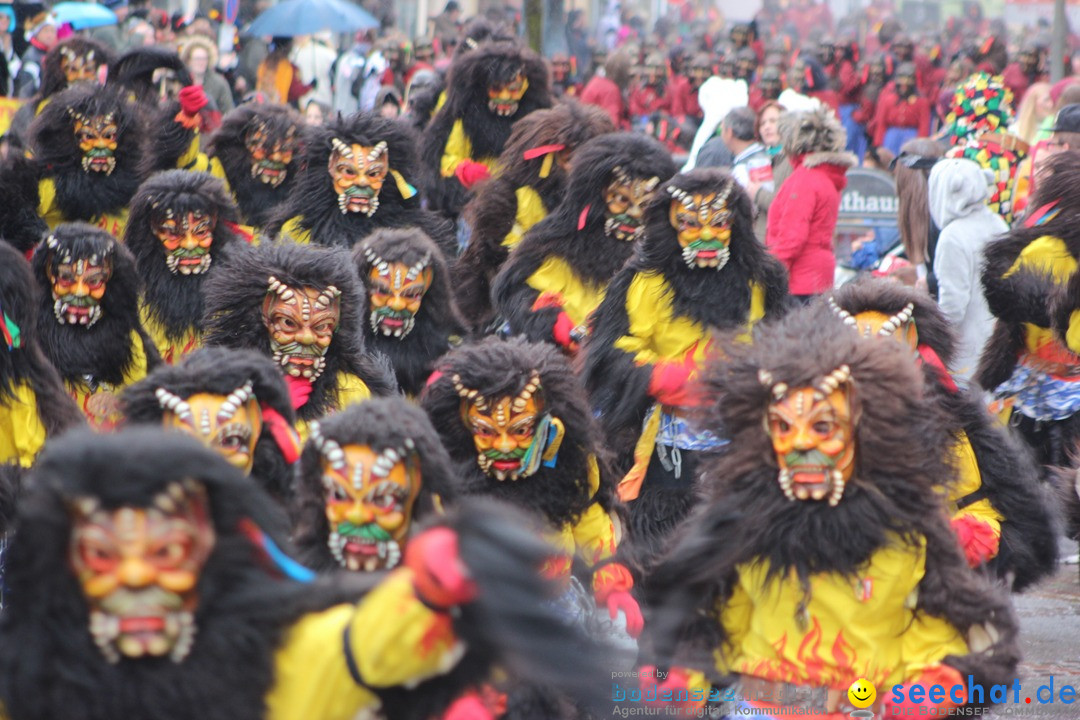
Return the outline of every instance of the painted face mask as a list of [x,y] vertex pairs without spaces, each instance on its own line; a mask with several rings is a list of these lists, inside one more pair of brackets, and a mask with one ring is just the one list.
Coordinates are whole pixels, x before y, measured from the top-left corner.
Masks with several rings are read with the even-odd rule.
[[330,552],[340,566],[351,571],[369,572],[394,568],[401,560],[411,524],[413,507],[421,486],[419,463],[413,442],[407,439],[403,446],[376,451],[369,446],[348,444],[341,448],[335,441],[317,436],[313,432],[312,439],[320,450],[323,486],[326,492],[325,510],[329,528],[328,545]]
[[415,318],[420,309],[423,298],[433,282],[433,271],[428,265],[431,257],[425,256],[411,267],[402,263],[385,261],[369,248],[365,252],[365,256],[371,267],[368,277],[370,292],[369,304],[370,308],[369,321],[372,331],[388,337],[405,338],[415,326]]
[[676,230],[684,261],[690,268],[713,268],[718,270],[724,267],[730,258],[731,212],[728,206],[728,200],[732,191],[732,184],[728,182],[719,193],[699,193],[691,194],[672,186],[669,191],[673,198],[670,211],[670,222]]
[[82,157],[82,168],[86,173],[99,172],[109,175],[115,170],[116,164],[115,152],[118,146],[118,126],[112,113],[102,116],[87,117],[79,113],[72,113],[74,124],[74,132]]
[[630,242],[636,241],[644,231],[643,217],[645,207],[651,199],[659,183],[659,177],[653,177],[646,179],[635,178],[619,166],[613,169],[612,178],[605,192],[604,197],[608,212],[608,217],[605,222],[605,235],[615,239]]
[[851,401],[850,371],[846,365],[835,370],[814,386],[790,388],[784,383],[773,384],[767,371],[762,371],[760,378],[763,384],[770,385],[773,397],[767,412],[766,425],[779,466],[778,483],[788,500],[814,501],[827,500],[830,506],[837,506],[853,473],[856,447],[854,433],[856,422]]
[[[111,257],[94,255],[76,260],[67,254],[49,263],[47,273],[51,286],[54,316],[60,324],[78,325],[89,329],[100,320],[104,312],[101,305],[112,270]],[[50,236],[46,245],[54,249],[57,245],[56,239]]]
[[258,122],[245,133],[245,145],[251,160],[251,177],[274,188],[279,187],[287,177],[288,165],[292,162],[296,147],[296,137],[297,129],[295,125],[290,126],[282,137],[272,137],[265,123]]
[[491,86],[488,91],[489,102],[489,110],[496,115],[502,117],[513,117],[517,112],[520,104],[529,86],[527,78],[519,71],[510,81],[504,84]]
[[121,658],[168,657],[178,664],[190,653],[195,637],[195,611],[198,603],[197,582],[215,541],[204,487],[193,480],[172,483],[145,507],[102,508],[96,498],[77,498],[68,506],[72,521],[69,562],[80,584],[90,610],[90,634],[106,661],[117,664]]
[[374,215],[379,205],[378,197],[390,168],[387,143],[381,141],[373,147],[366,147],[358,144],[348,145],[334,137],[329,163],[329,170],[338,199],[339,210],[344,214],[351,212],[363,213],[369,217]]
[[226,396],[203,393],[193,394],[185,400],[162,388],[158,388],[155,394],[163,411],[163,424],[167,428],[180,430],[194,437],[221,455],[232,465],[248,475],[253,467],[255,447],[262,428],[262,417],[258,403],[254,396],[252,384],[249,382]]
[[918,346],[918,333],[913,319],[914,305],[909,303],[897,313],[891,316],[877,311],[865,311],[854,315],[838,306],[831,297],[828,304],[842,321],[865,338],[879,337],[892,339],[914,352]]
[[274,360],[287,375],[315,381],[325,369],[326,355],[340,319],[340,291],[333,285],[322,291],[310,287],[292,288],[271,276],[269,283],[269,290],[262,307],[262,317],[270,337],[270,345]]
[[60,66],[69,88],[80,83],[96,81],[100,63],[95,59],[96,51],[90,50],[84,55],[80,55],[68,47],[61,47],[60,52]]
[[152,220],[151,229],[161,242],[165,250],[166,265],[172,274],[195,275],[206,273],[211,264],[212,258],[210,250],[216,225],[216,216],[200,211],[181,213],[167,207],[162,214],[155,214]]
[[479,466],[485,474],[499,481],[516,481],[534,475],[542,463],[553,465],[564,433],[562,421],[543,413],[543,405],[537,395],[540,385],[539,375],[534,373],[517,397],[485,398],[476,391],[465,387],[458,375],[453,377],[454,388],[463,399],[462,408],[463,421],[473,437]]

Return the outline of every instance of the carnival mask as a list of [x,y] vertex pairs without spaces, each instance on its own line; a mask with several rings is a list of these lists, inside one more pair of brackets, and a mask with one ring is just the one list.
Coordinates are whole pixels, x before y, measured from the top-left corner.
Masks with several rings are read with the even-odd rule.
[[645,207],[651,199],[659,182],[659,178],[653,177],[646,179],[635,178],[618,166],[613,169],[612,179],[604,193],[604,197],[608,212],[608,217],[605,223],[605,234],[615,239],[629,242],[636,241],[644,231],[643,217]]
[[668,187],[673,198],[669,220],[676,231],[684,262],[691,268],[713,268],[719,270],[726,265],[730,257],[731,219],[732,214],[728,202],[734,183],[728,182],[720,192],[690,194],[676,187]]
[[413,442],[407,439],[402,447],[385,449],[379,452],[368,446],[351,444],[341,447],[334,440],[318,438],[313,431],[312,437],[320,451],[323,488],[326,492],[325,511],[329,527],[328,548],[340,566],[351,571],[369,572],[394,568],[400,562],[411,524],[413,507],[421,486],[419,463]]
[[[112,260],[110,254],[104,257],[93,255],[75,260],[71,258],[70,253],[66,252],[56,262],[52,257],[47,265],[47,274],[51,287],[54,314],[58,323],[91,327],[101,319],[103,312],[101,305],[112,270]],[[47,246],[54,249],[58,242],[51,235],[47,240]]]
[[339,139],[334,137],[329,163],[329,170],[338,200],[338,205],[342,214],[353,212],[363,213],[369,217],[373,216],[379,205],[379,194],[390,169],[387,143],[381,141],[373,147],[367,147],[357,144],[348,145]]
[[262,317],[270,337],[270,347],[275,361],[287,375],[312,381],[317,379],[325,369],[326,355],[340,320],[340,291],[332,285],[321,291],[313,287],[291,288],[271,275],[267,294],[262,307]]
[[178,213],[167,207],[163,215],[154,217],[151,222],[151,229],[161,242],[166,252],[165,258],[168,269],[172,274],[191,275],[203,274],[209,269],[212,259],[210,251],[217,220],[215,216],[198,210],[189,212]]
[[529,83],[523,72],[519,70],[515,76],[507,83],[491,86],[488,90],[488,105],[491,112],[500,117],[512,117],[517,113],[520,103],[529,87]]
[[283,137],[272,138],[266,124],[256,120],[256,124],[247,131],[244,142],[251,160],[251,177],[274,188],[279,187],[286,178],[289,165],[296,150],[296,139],[297,127],[291,124]]
[[771,388],[772,398],[766,415],[766,429],[771,439],[779,467],[778,482],[788,500],[827,500],[830,506],[837,506],[854,469],[855,445],[854,429],[857,422],[851,402],[850,369],[845,365],[830,373],[814,386],[790,388],[784,383],[773,384],[771,375],[764,370],[759,373],[760,381]]
[[829,298],[829,304],[834,313],[838,315],[844,323],[855,330],[864,338],[880,337],[893,339],[912,351],[918,348],[918,332],[913,318],[914,304],[909,303],[897,313],[891,316],[877,311],[864,311],[854,315],[838,306],[833,298]]
[[368,276],[370,289],[369,312],[369,322],[373,332],[401,339],[408,335],[414,327],[416,315],[420,309],[423,298],[433,282],[434,272],[428,265],[430,257],[426,255],[411,266],[396,262],[388,262],[377,256],[371,248],[366,248],[365,257],[371,266]]
[[102,172],[109,176],[115,169],[116,163],[115,154],[118,144],[118,126],[112,113],[102,116],[87,117],[79,113],[71,113],[74,123],[74,132],[82,157],[81,163],[84,172]]
[[145,507],[102,508],[96,498],[77,498],[68,506],[72,521],[69,561],[89,606],[90,634],[106,661],[116,663],[123,658],[168,657],[179,664],[190,652],[195,638],[195,611],[198,601],[196,589],[200,574],[215,543],[205,488],[191,479],[171,483]]
[[80,55],[67,46],[60,48],[60,67],[66,79],[67,87],[71,87],[79,83],[96,81],[99,64],[95,56],[95,50],[89,50],[85,55]]
[[163,423],[166,428],[180,430],[196,438],[207,447],[217,452],[236,468],[249,475],[253,467],[255,447],[262,429],[262,417],[258,402],[253,393],[252,382],[248,383],[226,396],[206,393],[196,393],[184,400],[163,388],[158,388],[155,394],[164,412]]
[[543,413],[542,402],[537,395],[540,385],[539,375],[534,373],[517,397],[485,398],[476,391],[465,387],[457,375],[452,379],[455,389],[463,400],[462,407],[463,420],[473,437],[480,469],[487,475],[499,481],[514,481],[531,476],[538,470],[541,463],[553,465],[564,433],[562,421]]

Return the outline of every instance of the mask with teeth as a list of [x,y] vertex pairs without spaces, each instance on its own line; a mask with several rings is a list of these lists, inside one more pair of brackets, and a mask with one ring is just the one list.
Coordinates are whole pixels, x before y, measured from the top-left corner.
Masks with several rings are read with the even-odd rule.
[[406,337],[412,330],[424,296],[433,282],[433,270],[429,267],[430,257],[426,256],[411,266],[396,262],[386,262],[369,248],[365,252],[365,257],[371,268],[368,274],[369,288],[369,323],[374,333],[399,339]]
[[151,229],[161,242],[165,250],[165,258],[167,266],[171,273],[183,275],[198,275],[207,272],[212,262],[211,249],[217,218],[202,211],[177,212],[170,208],[161,209],[155,208],[151,225]]
[[812,501],[827,500],[830,506],[837,506],[854,471],[856,414],[852,401],[853,390],[848,366],[841,366],[812,387],[789,387],[784,383],[773,384],[767,370],[761,373],[762,383],[771,386],[772,397],[766,417],[766,429],[771,438],[779,467],[778,481],[782,491],[789,500]]
[[270,347],[274,360],[286,375],[315,381],[325,369],[326,355],[340,320],[340,292],[334,285],[322,290],[311,287],[292,288],[270,276],[268,292],[262,306],[262,318],[270,337]]
[[614,167],[612,178],[603,196],[607,207],[607,218],[605,222],[605,234],[609,237],[622,241],[633,242],[640,238],[644,231],[644,210],[659,184],[659,177],[643,178],[636,178],[620,167]]
[[886,338],[898,342],[912,351],[916,351],[919,344],[918,333],[913,317],[914,305],[909,303],[892,316],[878,311],[868,310],[853,315],[839,306],[834,299],[830,297],[829,304],[834,313],[848,326],[855,330],[864,338]]
[[682,248],[682,258],[689,268],[711,268],[719,270],[725,266],[730,258],[731,218],[732,214],[728,202],[733,186],[733,181],[729,181],[719,192],[690,194],[676,187],[668,187],[673,198],[669,217],[671,225],[676,229],[678,242]]
[[246,132],[244,142],[251,161],[251,177],[274,188],[279,187],[287,177],[288,167],[292,161],[296,150],[297,140],[297,126],[291,124],[282,137],[272,137],[266,123],[256,120],[256,124]]
[[68,505],[73,522],[69,560],[89,607],[91,636],[107,662],[116,664],[123,658],[167,657],[178,664],[190,653],[195,637],[195,612],[198,601],[197,582],[215,541],[204,487],[193,480],[172,483],[145,507],[104,508],[95,498],[77,498]]
[[517,113],[520,103],[529,87],[529,82],[520,70],[509,82],[492,86],[488,89],[489,105],[489,111],[500,117],[512,117]]
[[254,396],[251,382],[249,382],[228,395],[197,393],[183,399],[163,388],[158,388],[155,393],[163,410],[163,423],[165,427],[182,431],[201,441],[204,445],[220,454],[231,464],[249,475],[253,466],[255,447],[262,429],[262,414],[257,400]]
[[71,116],[74,122],[73,129],[82,157],[81,165],[84,173],[100,172],[110,176],[117,166],[115,155],[118,145],[118,126],[112,114],[89,117],[73,112]]
[[310,437],[320,453],[323,486],[326,492],[325,511],[329,529],[328,546],[332,556],[344,569],[367,572],[390,569],[399,564],[411,525],[413,508],[421,487],[419,462],[413,441],[407,439],[401,447],[389,447],[378,451],[367,445],[349,444],[342,446],[333,440],[323,437],[317,423],[313,423]]
[[51,257],[47,267],[47,273],[51,286],[54,314],[59,323],[74,325],[90,328],[101,319],[103,312],[101,304],[112,272],[112,259],[109,253],[103,257],[95,254],[88,257],[75,259],[68,250],[59,250],[59,243],[51,235],[45,242],[50,251],[60,253]]
[[80,55],[70,47],[64,46],[59,48],[60,58],[60,68],[64,75],[68,88],[80,83],[87,83],[96,81],[98,71],[101,65],[100,60],[94,50],[89,50],[85,53]]
[[390,170],[388,145],[381,141],[371,148],[356,144],[349,145],[337,138],[333,138],[329,164],[329,170],[334,190],[337,195],[339,209],[342,214],[361,213],[369,217],[374,215],[379,205],[379,194]]

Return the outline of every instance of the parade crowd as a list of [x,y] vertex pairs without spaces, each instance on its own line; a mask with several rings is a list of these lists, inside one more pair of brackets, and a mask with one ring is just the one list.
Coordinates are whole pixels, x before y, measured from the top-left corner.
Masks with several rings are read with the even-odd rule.
[[[546,58],[528,47],[513,7],[466,19],[451,0],[418,39],[402,37],[382,4],[383,29],[360,32],[339,53],[334,36],[260,37],[223,32],[220,13],[170,16],[144,2],[105,0],[119,23],[80,31],[37,2],[0,5],[0,94],[20,101],[0,142],[0,719],[585,720],[641,708],[689,717],[893,717],[927,713],[915,686],[935,689],[934,713],[974,712],[998,700],[983,688],[1012,684],[1022,653],[1012,597],[1057,572],[1061,538],[1080,536],[1080,77],[1070,56],[1052,57],[1047,27],[1008,30],[972,2],[935,32],[906,27],[883,0],[835,23],[825,4],[767,2],[751,22],[732,23],[687,1],[651,24],[613,3],[600,19],[569,11]],[[896,184],[897,226],[872,226],[841,249],[837,240],[842,194],[855,167]]]

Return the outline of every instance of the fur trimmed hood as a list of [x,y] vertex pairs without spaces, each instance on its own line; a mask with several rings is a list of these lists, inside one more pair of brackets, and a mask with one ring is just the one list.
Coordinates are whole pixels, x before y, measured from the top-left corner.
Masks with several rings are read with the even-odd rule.
[[853,167],[858,164],[858,160],[854,154],[844,151],[821,151],[817,152],[808,152],[802,157],[801,164],[806,167],[811,168],[826,165],[834,165],[845,168]]
[[782,114],[779,123],[779,131],[784,151],[789,157],[793,157],[813,153],[833,153],[840,154],[845,149],[847,137],[845,131],[830,108],[820,108],[815,110]]

